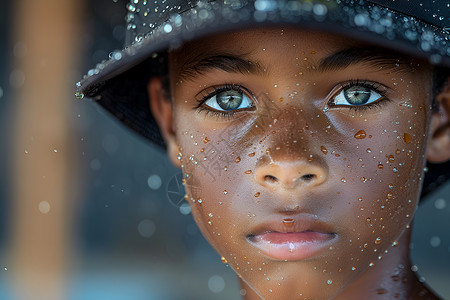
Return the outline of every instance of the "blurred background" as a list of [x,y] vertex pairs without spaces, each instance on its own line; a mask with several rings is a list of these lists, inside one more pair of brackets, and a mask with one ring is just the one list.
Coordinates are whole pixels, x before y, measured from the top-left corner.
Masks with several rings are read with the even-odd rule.
[[[237,299],[239,288],[233,271],[220,262],[220,258],[203,238],[192,220],[188,207],[180,202],[184,193],[179,184],[179,171],[171,166],[164,154],[121,126],[88,99],[74,99],[75,83],[95,64],[107,58],[111,51],[122,48],[124,37],[125,0],[58,0],[0,0],[0,300],[50,299],[113,300],[169,300]],[[432,194],[421,206],[415,221],[412,257],[422,279],[446,299],[450,298],[450,183]]]

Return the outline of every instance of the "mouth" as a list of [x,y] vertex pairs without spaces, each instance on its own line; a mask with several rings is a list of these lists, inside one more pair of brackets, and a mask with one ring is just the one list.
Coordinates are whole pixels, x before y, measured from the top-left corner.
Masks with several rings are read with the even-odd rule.
[[268,257],[275,260],[292,261],[305,260],[320,255],[320,253],[330,248],[337,236],[337,234],[333,232],[322,223],[306,219],[290,219],[294,221],[294,226],[290,225],[289,227],[284,225],[282,220],[262,224],[255,229],[254,233],[247,235],[247,240],[250,244],[258,249]]

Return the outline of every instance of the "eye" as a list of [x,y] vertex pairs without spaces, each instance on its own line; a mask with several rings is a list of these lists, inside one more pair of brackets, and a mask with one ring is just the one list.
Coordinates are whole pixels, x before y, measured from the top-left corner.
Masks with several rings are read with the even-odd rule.
[[358,85],[349,85],[351,86],[344,87],[339,94],[335,96],[332,100],[332,105],[353,106],[361,106],[370,104],[375,102],[383,98],[383,97],[377,89],[377,88],[372,86]]
[[237,87],[229,88],[216,90],[212,96],[207,96],[202,104],[210,108],[214,109],[213,110],[225,112],[228,111],[234,111],[253,107],[253,103],[250,99],[242,90]]

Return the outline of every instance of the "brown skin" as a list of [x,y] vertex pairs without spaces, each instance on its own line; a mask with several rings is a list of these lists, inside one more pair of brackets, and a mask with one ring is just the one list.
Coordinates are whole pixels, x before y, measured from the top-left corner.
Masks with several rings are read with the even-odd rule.
[[[151,106],[168,146],[168,153],[174,164],[182,168],[186,178],[187,199],[191,206],[193,216],[203,234],[222,257],[239,275],[247,292],[245,299],[420,299],[438,299],[419,282],[409,264],[410,225],[418,203],[428,145],[431,149],[427,157],[434,161],[446,161],[450,155],[449,131],[445,119],[448,114],[449,97],[441,95],[442,114],[432,114],[430,110],[431,68],[427,63],[410,61],[414,71],[409,71],[361,62],[338,70],[319,71],[314,69],[321,59],[339,50],[360,45],[354,41],[323,33],[290,29],[259,29],[221,35],[190,43],[170,55],[170,72],[172,103],[165,99],[160,80],[154,77],[149,84]],[[286,261],[271,258],[249,243],[248,236],[256,233],[257,227],[269,220],[283,224],[285,218],[297,218],[319,224],[333,238],[326,248],[305,259]],[[241,85],[254,106],[223,117],[196,108],[204,95],[225,84]],[[389,100],[369,109],[351,109],[347,106],[334,106],[329,104],[342,90],[341,83],[357,80],[382,84],[383,96]],[[234,55],[253,62],[266,70],[258,73],[239,72],[210,69],[185,77],[187,65],[194,59],[218,54]],[[202,109],[211,109],[203,102]],[[445,134],[434,135],[439,130]]]

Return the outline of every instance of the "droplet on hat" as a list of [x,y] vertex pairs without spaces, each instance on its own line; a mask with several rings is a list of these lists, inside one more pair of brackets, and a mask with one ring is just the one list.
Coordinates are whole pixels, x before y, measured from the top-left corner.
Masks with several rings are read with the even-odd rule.
[[78,99],[83,99],[84,98],[84,94],[80,92],[76,92],[78,93],[75,93],[75,97]]

